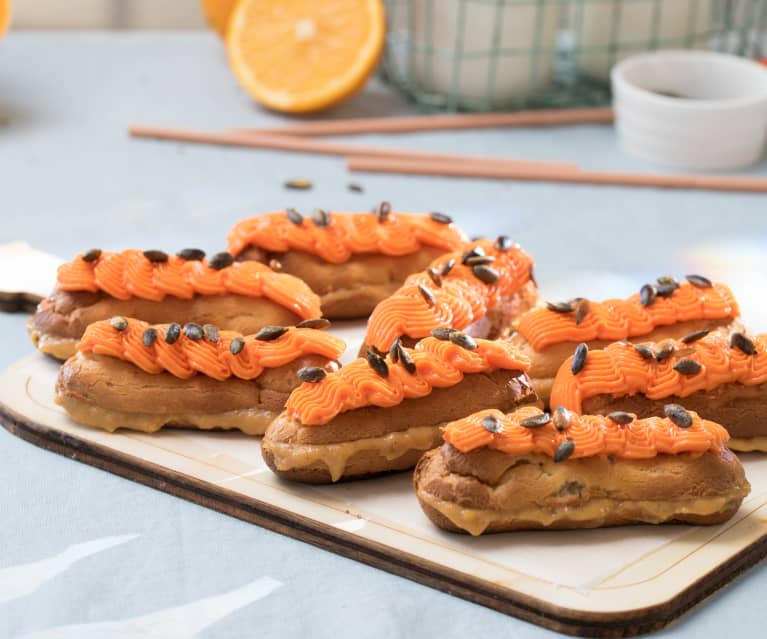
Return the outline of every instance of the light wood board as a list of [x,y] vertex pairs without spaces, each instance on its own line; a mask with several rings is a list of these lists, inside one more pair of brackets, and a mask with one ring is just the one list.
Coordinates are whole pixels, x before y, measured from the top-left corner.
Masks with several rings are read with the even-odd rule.
[[258,439],[238,434],[169,430],[152,435],[123,431],[112,434],[74,424],[53,401],[53,389],[58,363],[37,354],[22,359],[0,375],[0,419],[11,432],[43,447],[190,500],[498,610],[559,631],[594,636],[629,636],[662,627],[767,554],[767,456],[751,454],[743,457],[753,492],[733,519],[722,525],[710,527],[666,526],[641,526],[594,530],[512,533],[476,538],[443,532],[432,526],[421,511],[412,492],[410,473],[324,487],[289,484],[276,479],[263,463]]

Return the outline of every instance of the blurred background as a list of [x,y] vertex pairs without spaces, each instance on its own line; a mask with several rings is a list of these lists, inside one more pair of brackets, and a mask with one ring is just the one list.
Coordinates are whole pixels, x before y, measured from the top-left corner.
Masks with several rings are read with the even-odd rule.
[[193,0],[70,0],[64,2],[52,2],[48,0],[15,0],[13,7],[14,14],[13,25],[16,29],[196,29],[205,28],[205,22],[199,1]]

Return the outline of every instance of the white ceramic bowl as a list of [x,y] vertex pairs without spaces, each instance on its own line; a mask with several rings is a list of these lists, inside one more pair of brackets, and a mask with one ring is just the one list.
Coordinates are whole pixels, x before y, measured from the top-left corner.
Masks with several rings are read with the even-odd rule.
[[753,61],[725,54],[701,51],[669,50],[637,55],[616,64],[611,73],[617,131],[622,145],[628,152],[659,164],[689,169],[718,170],[734,169],[755,163],[762,157],[767,137],[767,68]]

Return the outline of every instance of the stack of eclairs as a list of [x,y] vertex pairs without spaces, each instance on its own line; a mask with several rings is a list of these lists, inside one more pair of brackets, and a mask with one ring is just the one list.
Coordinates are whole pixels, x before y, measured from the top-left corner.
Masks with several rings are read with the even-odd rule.
[[[767,335],[752,335],[740,321],[738,305],[728,287],[699,275],[659,278],[625,299],[543,302],[538,294],[531,256],[504,236],[470,241],[446,214],[401,214],[384,201],[374,212],[346,213],[317,210],[308,217],[291,208],[242,220],[229,233],[227,251],[208,256],[197,248],[170,254],[156,249],[109,252],[93,248],[60,267],[54,293],[41,302],[28,327],[37,349],[63,362],[56,383],[56,401],[79,423],[112,431],[122,428],[153,432],[166,427],[236,430],[260,437],[264,461],[281,479],[306,483],[328,483],[414,469],[413,486],[424,513],[439,528],[476,535],[514,530],[587,528],[644,523],[717,524],[735,513],[751,489],[735,451],[767,451],[767,422],[761,418],[767,398]],[[332,320],[367,318],[367,332],[357,359],[341,367],[339,360],[348,345],[327,330]]]

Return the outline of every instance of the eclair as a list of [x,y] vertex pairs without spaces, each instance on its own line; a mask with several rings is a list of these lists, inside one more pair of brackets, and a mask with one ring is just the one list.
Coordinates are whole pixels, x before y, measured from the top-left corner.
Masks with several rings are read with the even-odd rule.
[[719,524],[733,516],[751,489],[738,458],[725,447],[729,435],[722,426],[681,409],[671,418],[652,417],[641,420],[623,411],[609,416],[579,415],[561,409],[550,415],[530,406],[509,414],[487,409],[445,426],[442,446],[423,455],[414,473],[414,489],[425,514],[436,525],[446,530],[477,535],[519,530],[592,528],[633,524]]
[[308,483],[326,483],[412,468],[422,453],[440,442],[440,426],[487,406],[507,412],[521,405],[540,404],[526,374],[527,360],[508,344],[472,338],[458,331],[443,331],[436,337],[424,338],[411,350],[397,341],[385,358],[372,351],[337,371],[304,383],[291,394],[284,412],[268,428],[262,443],[262,453],[267,464],[281,478]]
[[[118,316],[89,325],[78,346],[78,352],[61,366],[56,385],[56,400],[76,422],[110,431],[122,428],[151,432],[167,426],[203,429],[236,429],[251,435],[262,435],[266,427],[283,409],[290,393],[304,377],[334,371],[345,344],[342,340],[316,328],[269,326],[250,336],[193,323],[152,325],[143,321]],[[303,325],[325,327],[328,321],[314,320]]]
[[212,325],[250,335],[265,325],[292,325],[321,315],[319,298],[298,278],[271,270],[268,266],[256,262],[236,263],[230,253],[219,253],[208,259],[199,249],[187,249],[173,256],[159,251],[126,250],[115,254],[94,249],[59,267],[54,293],[40,303],[27,328],[33,342],[41,352],[62,360],[72,355],[80,338],[89,324],[115,316],[138,317],[151,323],[188,322]]
[[320,296],[323,316],[333,319],[346,319],[367,317],[378,302],[394,293],[409,274],[424,268],[441,254],[458,248],[467,240],[461,230],[444,213],[410,214],[392,211],[389,202],[383,202],[374,213],[344,213],[316,210],[311,217],[305,217],[293,209],[265,214],[246,219],[235,225],[228,235],[229,251],[242,260],[256,260],[271,264],[274,268],[301,278]]
[[741,332],[730,333],[721,329],[707,335],[693,334],[686,339],[634,344],[620,341],[600,350],[590,350],[580,345],[574,354],[563,363],[556,376],[551,395],[551,407],[562,407],[581,413],[605,414],[616,410],[629,411],[641,417],[664,414],[664,405],[678,404],[724,425],[731,437],[729,448],[740,451],[758,450],[767,452],[767,421],[764,416],[767,405],[767,334],[751,338]]
[[739,326],[739,308],[730,289],[723,284],[713,283],[701,276],[691,275],[681,284],[671,277],[660,277],[655,285],[645,284],[639,292],[625,299],[611,299],[600,302],[579,298],[565,302],[548,303],[524,314],[515,323],[511,341],[531,358],[530,376],[536,390],[544,402],[548,402],[554,377],[562,363],[579,343],[586,343],[590,349],[602,348],[615,341],[641,337],[642,340],[657,341],[668,338],[680,339],[687,335],[718,328]]
[[538,302],[537,288],[533,275],[533,259],[519,246],[502,235],[495,242],[487,240],[474,241],[460,250],[439,257],[426,270],[410,275],[400,289],[377,305],[368,322],[367,332],[363,348],[371,347],[385,353],[398,337],[407,345],[412,345],[438,327],[453,327],[475,337],[486,339],[499,339],[507,336],[515,318]]

